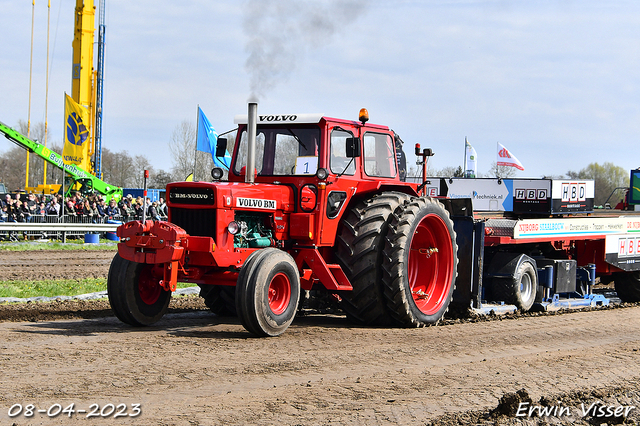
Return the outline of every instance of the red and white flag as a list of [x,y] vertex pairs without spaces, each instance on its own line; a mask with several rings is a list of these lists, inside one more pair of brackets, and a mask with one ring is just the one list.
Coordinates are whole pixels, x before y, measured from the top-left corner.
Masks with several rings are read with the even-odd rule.
[[498,142],[497,145],[497,166],[505,166],[514,167],[524,172],[524,168],[520,162],[508,149]]

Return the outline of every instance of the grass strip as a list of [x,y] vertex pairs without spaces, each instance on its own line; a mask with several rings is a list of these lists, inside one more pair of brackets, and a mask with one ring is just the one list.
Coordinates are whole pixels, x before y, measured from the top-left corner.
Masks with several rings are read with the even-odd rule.
[[[98,292],[106,290],[106,279],[102,278],[88,278],[77,280],[63,280],[65,279],[41,281],[19,280],[0,281],[0,297],[7,297],[26,298],[43,296],[47,297],[60,296],[73,296],[82,294]],[[178,283],[177,288],[183,288],[192,287],[194,284]]]

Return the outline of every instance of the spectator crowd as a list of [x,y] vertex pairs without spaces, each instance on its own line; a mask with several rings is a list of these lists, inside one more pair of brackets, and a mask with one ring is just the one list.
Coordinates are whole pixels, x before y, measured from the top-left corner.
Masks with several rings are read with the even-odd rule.
[[124,222],[142,219],[143,211],[146,211],[146,219],[163,220],[167,217],[167,206],[162,198],[152,202],[150,198],[134,197],[129,194],[118,202],[112,199],[107,204],[103,197],[99,195],[84,196],[79,192],[75,192],[75,195],[65,198],[58,194],[48,195],[26,194],[6,194],[4,199],[0,199],[1,208],[0,217],[0,222],[48,222],[55,221],[93,223],[104,223],[111,219]]

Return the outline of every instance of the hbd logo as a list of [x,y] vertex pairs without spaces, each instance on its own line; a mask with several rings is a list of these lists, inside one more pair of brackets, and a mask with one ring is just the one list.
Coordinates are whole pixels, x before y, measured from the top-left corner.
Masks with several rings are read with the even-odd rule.
[[586,201],[586,183],[563,183],[561,186],[561,202],[577,202]]
[[547,189],[515,189],[515,200],[546,200],[548,197],[548,193]]

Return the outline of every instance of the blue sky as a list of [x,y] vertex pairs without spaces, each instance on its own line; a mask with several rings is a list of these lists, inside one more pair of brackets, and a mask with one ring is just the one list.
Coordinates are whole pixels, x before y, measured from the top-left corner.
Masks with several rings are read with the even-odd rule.
[[[640,132],[640,1],[469,1],[262,0],[226,1],[106,0],[107,32],[103,143],[109,150],[147,156],[156,169],[171,169],[168,144],[173,130],[182,120],[195,120],[199,104],[219,133],[233,128],[233,115],[246,113],[246,101],[257,95],[260,113],[317,113],[356,120],[359,109],[366,106],[374,123],[389,125],[405,140],[408,154],[416,142],[433,148],[436,154],[428,165],[437,168],[462,165],[465,135],[478,153],[478,171],[485,173],[496,159],[496,141],[504,144],[523,164],[526,171],[516,173],[520,177],[542,177],[580,169],[593,162],[611,162],[626,169],[639,168],[638,143]],[[0,121],[11,126],[27,118],[32,1],[0,0],[4,18],[0,31]],[[51,0],[51,61],[48,119],[53,141],[62,141],[64,92],[70,92],[74,0]],[[47,1],[37,0],[31,121],[44,121]],[[0,152],[13,147],[9,141],[0,137]]]

